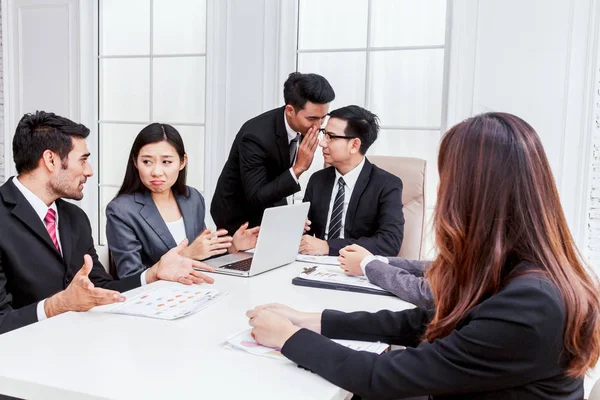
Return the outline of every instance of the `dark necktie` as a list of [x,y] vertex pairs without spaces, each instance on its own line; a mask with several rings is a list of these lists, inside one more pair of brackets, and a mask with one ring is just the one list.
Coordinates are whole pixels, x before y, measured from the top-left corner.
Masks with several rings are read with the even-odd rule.
[[300,139],[298,139],[302,136],[298,134],[290,143],[289,145],[290,165],[291,166],[293,166],[297,152]]
[[345,194],[345,182],[341,176],[338,181],[338,189],[333,205],[329,227],[328,239],[336,239],[340,237],[340,235],[342,224],[343,207]]

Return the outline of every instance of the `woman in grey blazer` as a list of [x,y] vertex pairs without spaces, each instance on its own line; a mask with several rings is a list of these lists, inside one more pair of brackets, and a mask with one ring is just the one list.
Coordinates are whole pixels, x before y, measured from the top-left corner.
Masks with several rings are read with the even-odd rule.
[[152,266],[170,249],[187,238],[190,244],[181,254],[199,260],[229,252],[246,250],[255,246],[259,228],[247,229],[247,224],[242,225],[232,237],[223,229],[212,232],[206,229],[205,220],[205,202],[203,196],[194,188],[186,186],[187,157],[182,138],[175,128],[166,124],[153,123],[144,128],[137,136],[132,146],[123,183],[116,197],[106,207],[107,222],[106,231],[109,249],[116,267],[116,273],[119,278],[127,277]]

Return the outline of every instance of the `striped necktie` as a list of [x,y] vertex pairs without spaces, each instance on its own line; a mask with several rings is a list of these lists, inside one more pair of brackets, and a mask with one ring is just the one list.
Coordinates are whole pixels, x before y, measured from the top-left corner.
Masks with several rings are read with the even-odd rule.
[[296,156],[301,136],[299,133],[289,144],[290,165],[291,167],[292,165],[293,167]]
[[49,208],[45,217],[44,220],[46,226],[46,230],[47,230],[50,237],[58,252],[61,253],[57,237],[56,222],[56,214],[53,208]]
[[339,238],[342,226],[342,221],[343,209],[345,193],[345,182],[341,176],[338,181],[338,190],[334,202],[331,214],[329,229],[328,239],[335,239]]

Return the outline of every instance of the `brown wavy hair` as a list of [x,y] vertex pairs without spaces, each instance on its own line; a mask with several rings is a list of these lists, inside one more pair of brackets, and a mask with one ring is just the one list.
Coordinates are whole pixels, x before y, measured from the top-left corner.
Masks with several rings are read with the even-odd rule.
[[449,335],[472,308],[490,296],[495,295],[514,275],[514,266],[526,261],[535,266],[555,284],[562,296],[566,311],[564,346],[569,362],[567,371],[570,376],[581,377],[596,363],[600,355],[600,296],[597,276],[587,272],[567,225],[549,163],[537,133],[528,123],[513,115],[505,113],[486,113],[466,120],[451,128],[442,138],[438,159],[440,181],[434,217],[435,242],[438,254],[427,274],[435,299],[436,312],[424,335],[429,341]]

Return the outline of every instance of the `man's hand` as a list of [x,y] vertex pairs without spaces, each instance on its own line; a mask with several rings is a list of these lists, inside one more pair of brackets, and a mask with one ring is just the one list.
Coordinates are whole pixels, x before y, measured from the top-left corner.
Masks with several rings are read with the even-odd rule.
[[296,161],[293,167],[293,171],[298,179],[302,173],[309,169],[313,159],[316,150],[318,146],[319,140],[318,136],[319,130],[317,127],[313,126],[306,132],[298,148],[297,156]]
[[125,301],[125,297],[116,291],[96,288],[89,278],[89,274],[93,266],[92,258],[87,253],[84,257],[84,263],[81,269],[75,275],[69,286],[64,290],[47,299],[44,303],[44,310],[47,317],[52,317],[68,311],[87,311],[96,306]]
[[362,270],[360,264],[365,257],[373,255],[369,251],[362,247],[356,244],[352,244],[341,249],[338,259],[340,262],[340,266],[348,275],[352,275],[359,276],[364,275]]
[[231,245],[233,240],[231,236],[226,236],[228,232],[226,230],[222,229],[213,232],[206,228],[200,235],[198,235],[190,245],[182,251],[181,255],[196,260],[202,260],[217,255],[224,254]]
[[213,283],[214,279],[194,269],[195,268],[213,272],[214,268],[207,265],[199,261],[188,258],[180,254],[187,246],[188,240],[184,239],[178,246],[170,250],[162,256],[159,262],[146,271],[146,282],[151,283],[157,280],[164,280],[182,283],[188,285],[192,284]]
[[307,217],[304,228],[304,233],[308,232],[311,228],[311,222]]
[[247,230],[249,224],[250,223],[246,222],[237,230],[233,236],[232,246],[229,249],[229,253],[235,253],[239,251],[247,250],[255,247],[257,240],[260,227],[255,227]]
[[294,325],[290,320],[275,312],[263,309],[255,309],[247,311],[246,315],[249,319],[249,324],[253,327],[252,334],[258,344],[274,348],[281,348],[290,337],[301,328]]
[[299,248],[299,253],[303,254],[314,255],[329,255],[329,247],[327,241],[325,241],[309,235],[303,235],[301,241]]

